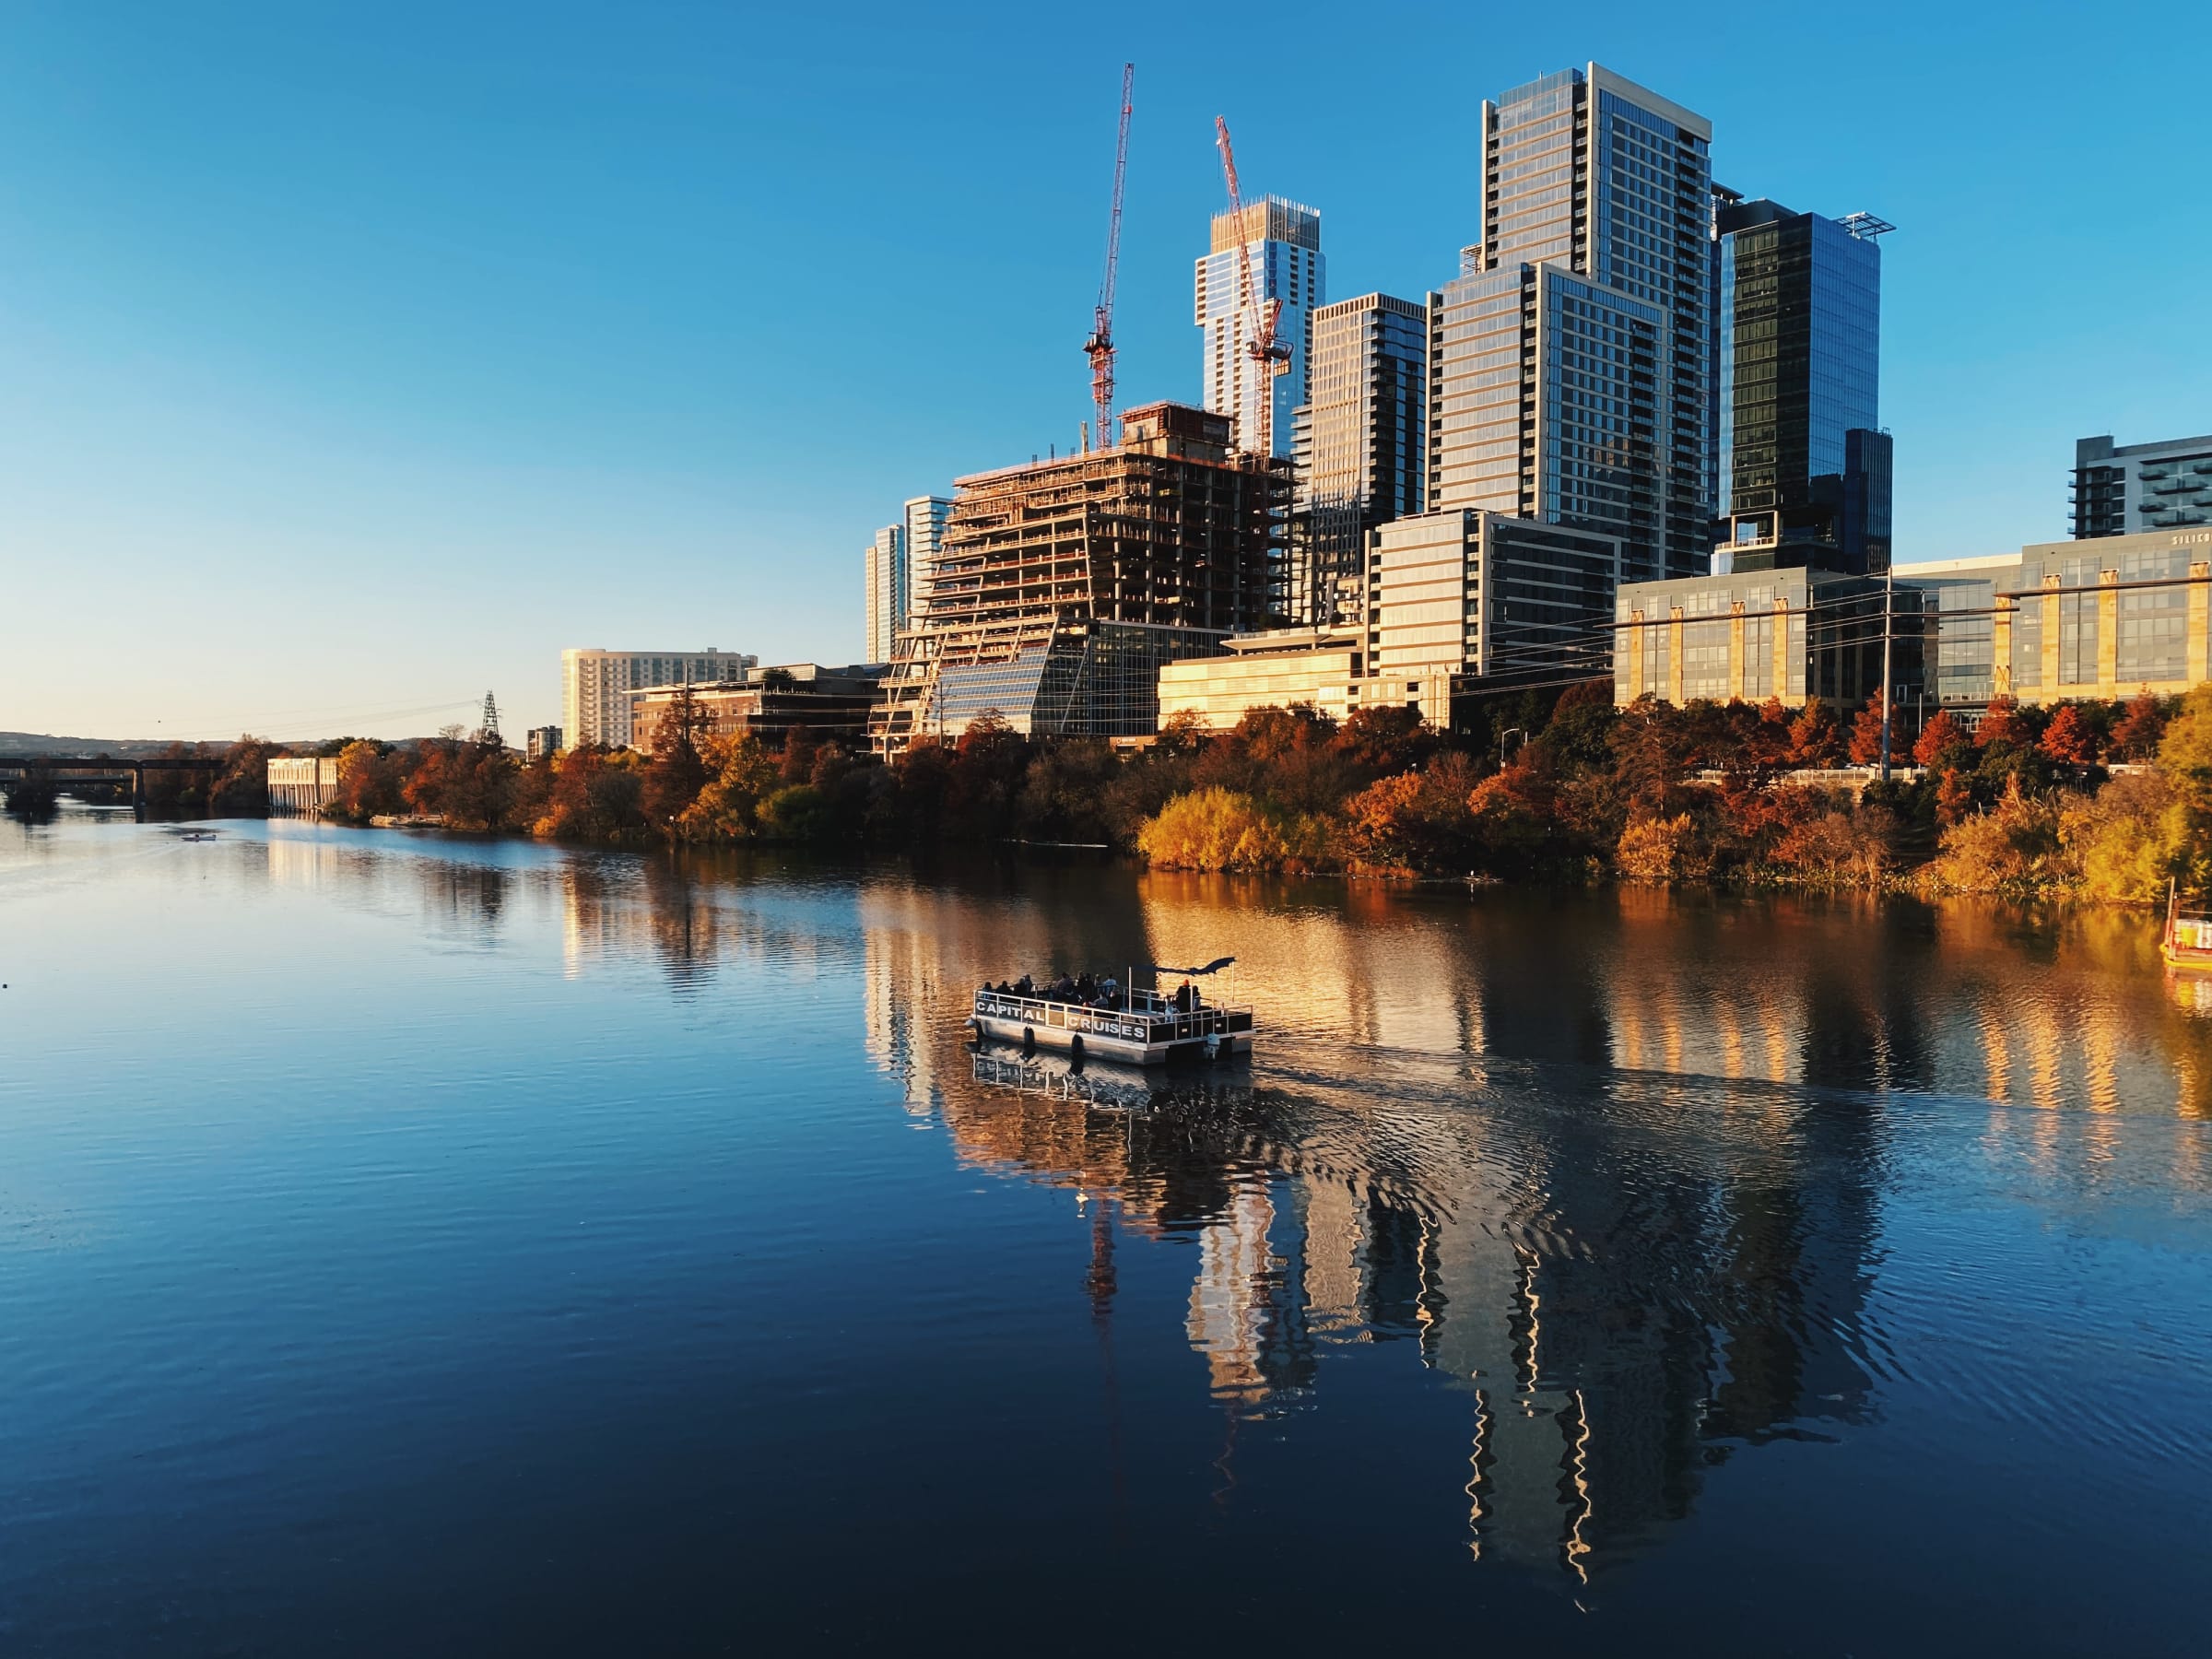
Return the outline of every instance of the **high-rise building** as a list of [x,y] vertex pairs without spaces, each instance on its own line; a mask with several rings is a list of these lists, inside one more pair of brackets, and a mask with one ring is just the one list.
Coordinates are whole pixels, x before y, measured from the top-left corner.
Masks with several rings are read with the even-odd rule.
[[[950,498],[926,495],[910,499],[904,504],[903,524],[907,574],[908,596],[898,628],[902,630],[913,628],[925,609],[935,560],[941,547],[952,504]],[[888,656],[872,660],[889,661]]]
[[1159,669],[1165,662],[1213,651],[1226,636],[1268,623],[1288,489],[1288,464],[1232,451],[1228,418],[1171,402],[1126,409],[1117,447],[959,478],[920,627],[901,638],[869,730],[877,753],[900,753],[918,735],[958,737],[988,712],[1031,735],[1147,735],[1157,728]]
[[1311,401],[1297,412],[1290,579],[1286,608],[1292,620],[1321,628],[1359,624],[1362,612],[1367,534],[1378,524],[1422,511],[1427,472],[1428,314],[1425,306],[1378,293],[1322,306],[1312,313]]
[[1362,703],[1417,706],[1429,724],[1448,725],[1455,680],[1470,676],[1502,679],[1601,674],[1622,551],[1617,536],[1469,509],[1443,509],[1383,524],[1370,536],[1365,683],[1356,692]]
[[570,747],[590,744],[621,748],[631,744],[630,692],[647,688],[688,683],[708,684],[742,676],[759,660],[753,655],[708,648],[702,652],[616,652],[599,648],[570,648],[562,653],[564,735]]
[[1809,565],[1853,575],[1879,574],[1889,563],[1891,444],[1878,419],[1880,236],[1894,227],[1863,212],[1836,219],[1715,191],[1715,411],[1718,568],[1748,570]]
[[562,728],[557,725],[547,725],[529,729],[526,734],[526,759],[534,763],[558,754],[562,747]]
[[911,572],[905,527],[901,524],[881,527],[864,552],[864,569],[866,655],[870,662],[888,662],[894,653],[896,634],[906,626],[911,607]]
[[[1283,459],[1292,455],[1293,411],[1308,399],[1309,317],[1325,300],[1324,261],[1320,249],[1320,215],[1313,209],[1274,195],[1213,217],[1210,253],[1195,262],[1194,320],[1205,335],[1204,408],[1230,418],[1232,449],[1256,451],[1264,411],[1269,414],[1269,453]],[[1283,373],[1272,373],[1249,350],[1263,311],[1271,301],[1280,304],[1275,337],[1289,353]],[[1249,247],[1253,290],[1246,302],[1242,263]]]
[[2109,435],[2078,440],[2074,479],[2072,535],[2078,540],[2212,524],[2212,435],[2120,446]]
[[1484,104],[1482,241],[1463,252],[1461,276],[1430,300],[1431,366],[1429,509],[1472,508],[1597,532],[1621,540],[1624,579],[1694,573],[1710,557],[1711,124],[1703,118],[1594,64],[1549,75]]

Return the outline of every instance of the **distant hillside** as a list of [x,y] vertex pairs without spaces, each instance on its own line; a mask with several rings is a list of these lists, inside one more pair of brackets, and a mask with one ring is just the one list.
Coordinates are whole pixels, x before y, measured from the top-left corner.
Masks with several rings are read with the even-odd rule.
[[[159,757],[171,747],[171,739],[128,739],[97,738],[0,731],[0,754],[28,756],[54,755],[101,756],[122,759]],[[279,740],[283,746],[302,752],[313,749],[321,739]],[[212,742],[207,747],[218,750],[228,747],[228,740]]]
[[[95,738],[0,731],[0,754],[29,757],[46,755],[103,756],[118,759],[150,758],[162,756],[175,740],[167,738],[148,739]],[[268,740],[297,754],[311,754],[330,738],[303,737]],[[396,747],[420,746],[431,740],[426,736],[385,740]],[[233,739],[209,740],[206,746],[216,752],[227,748]]]

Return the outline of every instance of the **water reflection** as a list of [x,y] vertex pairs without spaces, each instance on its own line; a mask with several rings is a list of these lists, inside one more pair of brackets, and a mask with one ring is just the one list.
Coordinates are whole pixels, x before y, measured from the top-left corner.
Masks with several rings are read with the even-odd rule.
[[[1555,1568],[1584,1582],[1686,1518],[1718,1468],[1770,1441],[1823,1437],[1871,1417],[1890,1340],[1871,1312],[1888,1099],[1947,1094],[2040,1109],[1990,1118],[1989,1157],[2091,1171],[2110,1155],[2113,1113],[2158,1108],[2205,1114],[2206,1031],[2166,994],[2140,917],[2026,917],[1973,906],[1716,900],[1643,892],[1476,899],[1104,871],[983,871],[921,881],[882,872],[795,874],[836,888],[861,958],[864,1044],[914,1114],[942,1123],[963,1162],[1070,1189],[1092,1253],[1081,1293],[1111,1331],[1117,1239],[1194,1245],[1181,1333],[1224,1423],[1218,1497],[1235,1501],[1237,1424],[1299,1412],[1321,1396],[1330,1352],[1387,1344],[1466,1396],[1465,1460],[1433,1474],[1463,1490],[1471,1554]],[[1228,954],[1271,1030],[1253,1078],[1153,1088],[970,1053],[959,1024],[974,983],[1011,972]],[[836,948],[815,912],[801,929],[778,919],[794,874],[770,865],[574,860],[560,874],[571,966],[617,949],[650,954],[687,995],[725,961]],[[2182,1153],[2172,1178],[2203,1192],[2201,1155]]]

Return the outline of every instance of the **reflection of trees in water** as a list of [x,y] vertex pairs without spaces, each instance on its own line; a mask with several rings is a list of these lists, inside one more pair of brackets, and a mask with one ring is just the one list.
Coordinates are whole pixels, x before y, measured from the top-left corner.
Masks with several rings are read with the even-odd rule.
[[[1116,1234],[1195,1244],[1182,1330],[1229,1420],[1295,1409],[1321,1385],[1332,1347],[1384,1345],[1454,1379],[1469,1394],[1466,1464],[1453,1467],[1478,1553],[1591,1573],[1689,1513],[1710,1472],[1741,1449],[1865,1419],[1872,1406],[1867,1319],[1887,1090],[1986,1097],[2041,1109],[2005,1116],[1991,1155],[2080,1161],[2086,1182],[2103,1179],[2093,1136],[2117,1134],[2114,1110],[2206,1111],[2208,1028],[2164,997],[2139,918],[2025,918],[1984,909],[1783,899],[1723,902],[1680,894],[1450,896],[1097,871],[982,871],[938,885],[875,870],[854,888],[870,1055],[906,1084],[910,1110],[939,1112],[962,1159],[1067,1186],[1084,1197],[1093,1255],[1078,1293],[1111,1320]],[[1266,1088],[1195,1084],[1137,1113],[978,1082],[956,1032],[975,982],[1015,973],[1235,953],[1243,993],[1269,1013]],[[658,959],[679,984],[719,959],[806,949],[792,925],[754,912],[743,876],[647,859],[612,897],[571,879],[571,927],[605,905],[643,915]]]
[[488,942],[498,932],[516,878],[509,869],[496,864],[459,862],[446,859],[412,860],[417,874],[418,896],[426,927],[431,935]]

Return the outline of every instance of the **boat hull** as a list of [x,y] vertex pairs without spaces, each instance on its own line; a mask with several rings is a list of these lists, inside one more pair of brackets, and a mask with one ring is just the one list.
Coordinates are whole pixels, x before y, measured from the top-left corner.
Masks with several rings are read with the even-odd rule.
[[1153,1066],[1178,1061],[1226,1059],[1253,1053],[1253,1032],[1230,1031],[1155,1041],[1093,1030],[1077,1031],[1053,1026],[976,1015],[971,1022],[979,1037],[986,1040],[1073,1053],[1079,1041],[1086,1055],[1129,1065]]

